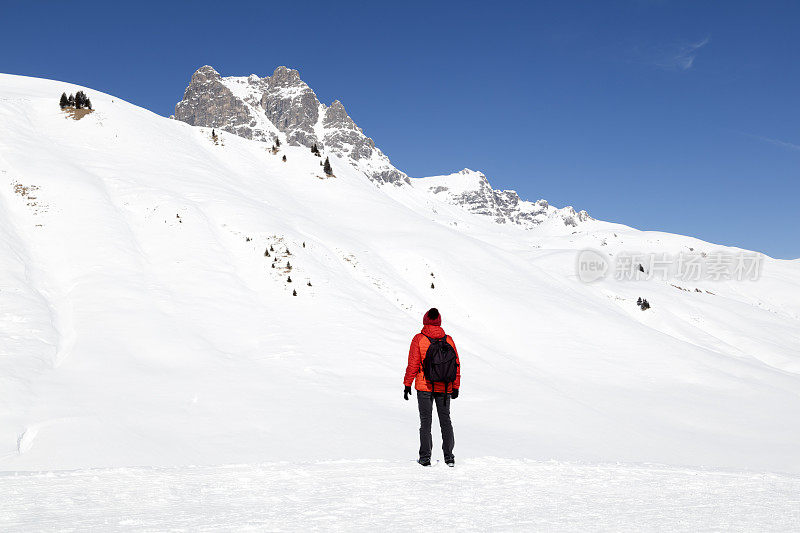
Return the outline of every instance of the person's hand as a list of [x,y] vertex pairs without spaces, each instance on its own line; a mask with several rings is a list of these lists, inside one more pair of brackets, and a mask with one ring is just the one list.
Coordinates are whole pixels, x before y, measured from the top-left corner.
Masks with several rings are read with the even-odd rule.
[[459,389],[454,388],[452,391],[451,395],[451,399],[457,399],[459,395]]
[[409,400],[409,396],[411,393],[411,387],[409,386],[405,386],[404,391],[404,398],[407,402]]

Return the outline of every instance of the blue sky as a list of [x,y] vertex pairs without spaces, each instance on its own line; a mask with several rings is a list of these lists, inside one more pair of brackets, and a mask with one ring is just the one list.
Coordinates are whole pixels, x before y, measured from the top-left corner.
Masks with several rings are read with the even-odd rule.
[[166,116],[172,113],[194,69],[209,63],[224,75],[270,74],[276,65],[294,66],[325,103],[339,98],[352,116],[401,169],[414,176],[448,173],[467,167],[485,172],[495,187],[514,188],[526,199],[545,198],[557,206],[572,205],[598,218],[638,227],[692,235],[714,242],[758,250],[780,258],[800,258],[797,203],[800,196],[800,38],[797,33],[800,11],[798,2],[608,1],[386,3],[378,2],[82,2],[76,13],[71,3],[0,0],[0,71],[70,81],[113,94]]

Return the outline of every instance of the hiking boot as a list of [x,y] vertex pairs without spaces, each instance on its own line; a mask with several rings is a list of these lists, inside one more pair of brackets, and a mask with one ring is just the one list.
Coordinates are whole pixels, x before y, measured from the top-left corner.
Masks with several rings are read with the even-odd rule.
[[422,466],[427,467],[431,466],[431,464],[430,459],[424,459],[420,458],[417,462]]

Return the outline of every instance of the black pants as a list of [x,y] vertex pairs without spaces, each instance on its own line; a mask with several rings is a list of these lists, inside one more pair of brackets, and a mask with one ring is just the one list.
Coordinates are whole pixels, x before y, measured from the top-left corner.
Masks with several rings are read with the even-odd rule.
[[431,430],[432,424],[432,408],[435,400],[441,430],[443,443],[442,447],[445,461],[453,460],[454,436],[450,415],[450,395],[441,393],[432,394],[426,391],[417,391],[417,397],[421,423],[420,430],[420,446],[419,453],[420,459],[430,459],[433,445]]

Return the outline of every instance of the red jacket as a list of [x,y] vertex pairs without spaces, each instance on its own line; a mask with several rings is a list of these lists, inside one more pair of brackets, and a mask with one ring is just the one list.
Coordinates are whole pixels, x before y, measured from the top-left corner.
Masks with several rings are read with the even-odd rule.
[[[427,350],[430,345],[429,337],[434,339],[443,337],[446,335],[444,331],[440,326],[432,325],[425,325],[422,329],[421,333],[415,335],[410,346],[408,358],[408,365],[405,373],[404,382],[404,386],[411,386],[412,382],[416,381],[415,386],[416,390],[421,391],[431,391],[431,386],[425,379],[422,367],[422,363],[425,357]],[[448,393],[460,388],[460,362],[455,344],[451,336],[447,336],[447,342],[453,347],[456,352],[457,374],[456,380],[448,386]],[[435,383],[435,392],[444,392],[444,383]]]

